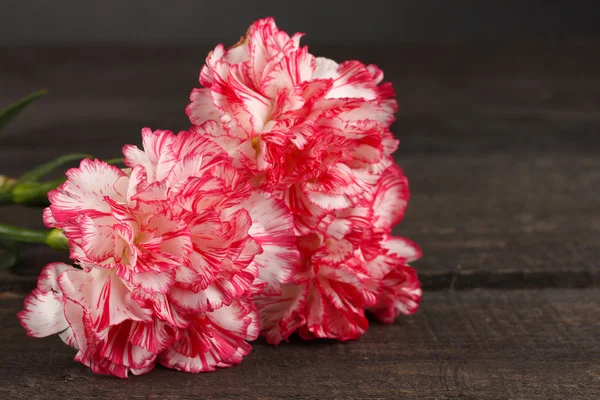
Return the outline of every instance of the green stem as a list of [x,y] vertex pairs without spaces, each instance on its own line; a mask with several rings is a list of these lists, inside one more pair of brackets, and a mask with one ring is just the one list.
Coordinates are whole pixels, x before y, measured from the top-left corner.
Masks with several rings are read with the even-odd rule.
[[22,205],[33,206],[45,206],[49,205],[48,196],[48,192],[55,189],[67,180],[65,178],[60,178],[56,180],[43,182],[25,182],[19,183],[12,189],[12,199],[13,203]]
[[11,178],[0,176],[0,205],[15,204],[30,206],[42,206],[44,207],[49,205],[48,196],[48,192],[55,189],[67,180],[65,177],[50,181],[36,182],[24,182]]
[[[38,182],[37,179],[45,175],[54,169],[68,162],[85,158],[91,158],[92,156],[84,154],[68,154],[41,166],[25,174],[19,179],[15,179],[0,175],[0,205],[12,204],[16,204],[35,207],[40,206],[44,207],[49,205],[48,196],[48,192],[55,189],[66,181],[65,177],[59,178],[54,180]],[[109,164],[118,164],[123,162],[124,158],[114,158],[106,161]]]
[[0,224],[0,239],[7,240],[11,240],[17,242],[44,244],[56,250],[66,250],[69,248],[68,241],[61,231],[57,229],[43,230],[30,229],[13,226],[2,224]]
[[1,175],[0,176],[0,204],[8,204],[12,203],[12,192],[14,188],[18,183],[18,180]]

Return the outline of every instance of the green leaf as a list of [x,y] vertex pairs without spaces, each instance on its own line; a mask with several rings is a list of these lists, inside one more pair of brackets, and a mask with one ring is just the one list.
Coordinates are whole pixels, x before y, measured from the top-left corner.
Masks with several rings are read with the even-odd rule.
[[18,180],[21,182],[25,182],[36,181],[42,177],[50,173],[57,168],[65,164],[69,163],[73,161],[81,160],[87,158],[92,158],[94,157],[88,154],[78,153],[73,153],[61,156],[51,161],[41,165],[26,173]]
[[0,131],[21,111],[31,102],[48,92],[45,90],[41,90],[30,94],[22,98],[16,102],[4,109],[0,111]]

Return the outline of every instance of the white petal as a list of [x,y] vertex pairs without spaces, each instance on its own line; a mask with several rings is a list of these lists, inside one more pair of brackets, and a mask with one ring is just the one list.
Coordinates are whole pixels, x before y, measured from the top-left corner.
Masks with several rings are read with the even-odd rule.
[[214,105],[211,95],[210,89],[206,88],[202,88],[198,89],[194,89],[190,96],[191,103],[188,106],[186,110],[188,116],[193,125],[200,125],[207,121],[212,120],[217,121],[220,119],[221,113]]
[[308,191],[306,195],[310,201],[321,208],[325,210],[339,210],[350,207],[352,206],[352,202],[346,195],[320,192],[312,191]]
[[375,195],[373,207],[374,217],[374,227],[381,229],[388,229],[399,223],[403,216],[406,209],[410,194],[406,177],[400,168],[394,165],[384,171],[379,181]]
[[414,261],[422,257],[422,252],[420,248],[417,244],[406,238],[398,237],[392,237],[386,241],[382,245],[382,247],[388,250],[392,254],[396,256],[405,259],[407,263]]
[[70,269],[75,269],[71,266],[63,263],[51,263],[44,268],[41,273],[38,281],[38,285],[24,301],[24,310],[19,313],[18,316],[23,326],[27,331],[28,335],[35,337],[43,337],[58,333],[67,329],[68,324],[63,311],[62,295],[58,286],[57,279],[63,272]]
[[84,159],[81,163],[79,168],[74,168],[67,171],[67,181],[57,189],[48,193],[51,204],[52,217],[55,221],[62,222],[75,217],[84,212],[90,213],[105,214],[110,212],[110,206],[103,198],[109,197],[118,201],[126,201],[115,188],[115,184],[126,175],[120,169],[97,160]]
[[299,255],[295,242],[295,234],[293,228],[293,217],[288,208],[282,201],[275,199],[264,193],[255,192],[241,204],[243,208],[247,209],[252,219],[252,225],[248,232],[263,249],[263,253],[256,256],[254,260],[259,266],[259,278],[268,284],[266,291],[279,290],[279,284],[289,282],[293,274]]
[[67,270],[60,277],[58,281],[64,296],[79,305],[88,312],[96,330],[99,331],[109,326],[116,325],[128,319],[136,321],[146,321],[150,319],[149,310],[142,309],[137,302],[131,299],[129,291],[112,270],[106,270],[94,267],[89,273],[83,270]]

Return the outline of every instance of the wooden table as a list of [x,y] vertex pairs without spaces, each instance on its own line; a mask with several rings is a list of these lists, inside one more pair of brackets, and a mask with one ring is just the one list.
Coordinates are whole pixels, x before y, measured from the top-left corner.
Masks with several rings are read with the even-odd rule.
[[[426,291],[420,312],[386,327],[375,322],[361,340],[347,343],[295,340],[275,348],[260,341],[240,366],[210,374],[191,375],[158,368],[146,375],[125,381],[98,376],[71,360],[75,353],[57,338],[29,339],[15,317],[24,296],[35,284],[36,274],[45,263],[62,257],[50,251],[31,247],[16,272],[0,272],[0,399],[51,399],[136,398],[142,399],[231,398],[599,399],[600,389],[600,43],[517,43],[474,46],[428,45],[370,49],[312,47],[314,53],[340,60],[354,58],[380,65],[396,88],[400,108],[394,130],[402,142],[396,157],[410,179],[413,196],[405,219],[396,231],[421,243],[426,256],[416,264]],[[177,130],[188,127],[184,109],[208,46],[191,47],[131,47],[0,48],[0,104],[6,104],[30,91],[46,87],[50,93],[28,109],[0,138],[0,172],[17,176],[31,166],[68,151],[86,151],[101,158],[118,156],[122,143],[139,143],[141,126]],[[38,209],[0,208],[0,221],[34,227],[41,225]]]

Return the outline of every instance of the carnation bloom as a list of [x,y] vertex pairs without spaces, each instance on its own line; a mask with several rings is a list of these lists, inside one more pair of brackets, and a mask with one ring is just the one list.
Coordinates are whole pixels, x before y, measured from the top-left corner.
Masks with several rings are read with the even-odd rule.
[[[70,244],[72,257],[82,269],[52,263],[40,278],[38,286],[26,302],[20,319],[31,335],[36,337],[61,332],[67,327],[73,334],[61,334],[65,342],[79,349],[76,359],[99,373],[108,373],[123,377],[129,372],[136,374],[148,371],[157,361],[166,366],[192,372],[209,371],[239,363],[251,348],[245,341],[255,339],[258,331],[258,318],[249,296],[262,291],[278,291],[280,283],[290,281],[298,255],[294,242],[292,217],[284,202],[250,187],[231,164],[231,160],[218,145],[208,139],[205,131],[214,129],[216,124],[208,123],[196,129],[204,132],[182,132],[176,136],[168,131],[142,130],[144,151],[132,146],[124,146],[125,163],[131,168],[125,171],[97,160],[83,160],[79,168],[68,170],[65,184],[48,194],[52,205],[45,210],[44,219],[47,226],[62,229]],[[54,320],[36,323],[35,316],[51,310]]]
[[365,311],[373,311],[382,322],[391,323],[400,313],[410,314],[416,311],[421,298],[421,287],[414,269],[407,264],[421,257],[421,249],[409,239],[391,236],[391,229],[403,216],[409,195],[406,179],[399,167],[392,165],[383,173],[379,182],[372,188],[371,207],[357,207],[327,215],[310,235],[298,236],[297,243],[301,254],[299,267],[293,283],[284,285],[282,296],[269,297],[258,294],[255,298],[261,317],[261,329],[269,342],[278,343],[297,330],[303,338],[329,338],[341,340],[356,339],[366,331],[368,327]]
[[377,67],[353,61],[338,64],[326,58],[315,57],[299,46],[300,34],[290,36],[278,30],[271,18],[255,22],[238,44],[229,49],[219,46],[210,54],[200,76],[200,82],[205,88],[193,90],[187,114],[195,125],[215,120],[221,127],[208,133],[232,155],[235,166],[250,172],[252,185],[264,188],[285,201],[293,214],[298,246],[301,256],[293,282],[284,284],[278,297],[256,296],[256,302],[261,314],[263,331],[269,340],[276,343],[298,329],[303,337],[325,337],[345,340],[360,336],[368,326],[364,312],[370,308],[389,323],[399,312],[414,313],[420,298],[420,288],[414,272],[406,263],[419,257],[421,251],[410,241],[391,237],[391,228],[402,216],[409,196],[405,176],[395,167],[390,156],[398,144],[389,131],[396,105],[391,84],[380,84],[384,74]]
[[249,170],[255,175],[255,182],[266,188],[285,191],[289,201],[295,208],[310,207],[306,203],[313,203],[326,210],[341,209],[351,206],[372,181],[368,172],[374,170],[383,157],[390,154],[398,144],[387,129],[394,120],[393,114],[397,107],[390,83],[380,84],[384,74],[376,66],[350,61],[339,64],[327,58],[313,56],[306,48],[298,46],[301,34],[290,36],[276,27],[272,18],[255,22],[239,43],[227,50],[220,44],[208,57],[200,75],[200,83],[205,87],[193,90],[187,111],[193,124],[199,125],[209,120],[216,120],[222,128],[214,131],[216,139],[236,161],[236,165]]
[[261,318],[261,330],[269,342],[277,343],[296,331],[306,339],[317,337],[345,340],[359,337],[369,327],[364,311],[371,310],[382,320],[389,323],[400,313],[414,313],[420,300],[421,290],[414,270],[406,264],[421,256],[420,250],[414,243],[406,239],[392,237],[390,228],[402,218],[409,196],[406,178],[391,156],[399,144],[389,131],[397,107],[391,83],[382,83],[384,73],[375,66],[353,61],[339,63],[323,57],[315,57],[299,44],[301,33],[290,36],[277,28],[271,17],[254,23],[240,42],[228,49],[220,44],[210,53],[200,74],[201,88],[193,90],[187,112],[195,126],[214,120],[221,128],[208,132],[234,159],[233,165],[244,171],[253,186],[262,188],[286,203],[294,217],[294,225],[300,257],[292,282],[285,282],[277,296],[256,295],[255,299]]

